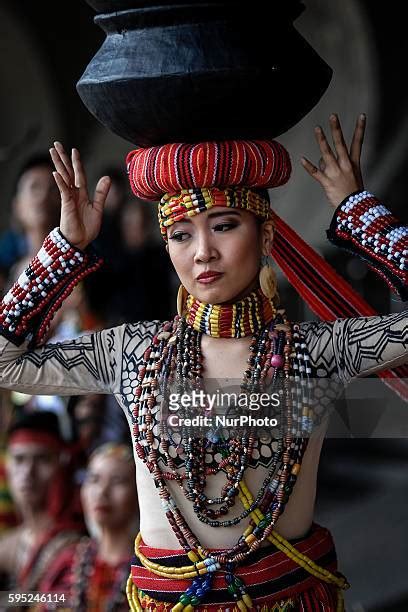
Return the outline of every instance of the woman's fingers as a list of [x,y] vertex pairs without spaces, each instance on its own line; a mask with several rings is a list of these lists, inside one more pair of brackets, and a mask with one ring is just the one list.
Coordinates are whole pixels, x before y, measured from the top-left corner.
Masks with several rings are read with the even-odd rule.
[[[301,157],[301,163],[305,170],[322,185],[326,184],[327,179],[323,171],[317,167],[305,157]],[[326,163],[322,158],[319,162],[321,166]]]
[[365,130],[366,122],[366,117],[363,113],[357,118],[355,129],[353,134],[352,141],[350,149],[350,158],[353,164],[354,165],[359,167],[360,165],[361,152],[364,139]]
[[56,169],[61,175],[67,183],[68,186],[74,186],[74,173],[71,161],[65,150],[63,146],[60,142],[56,141],[54,143],[55,150],[57,154],[58,160],[59,168]]
[[327,198],[331,204],[335,207],[351,193],[364,188],[360,167],[360,158],[364,134],[365,123],[363,114],[360,116],[355,129],[349,153],[337,115],[333,114],[330,117],[330,125],[336,157],[329,145],[323,131],[320,127],[315,127],[315,134],[322,156],[317,167],[306,158],[301,157],[301,164],[312,177],[317,180],[324,190]]
[[335,150],[338,157],[338,162],[341,164],[345,162],[349,162],[349,155],[347,147],[344,138],[340,122],[338,116],[335,114],[331,114],[329,118],[331,131]]
[[71,179],[56,149],[53,147],[49,149],[49,150],[52,161],[56,170],[67,185],[69,187],[71,183]]
[[87,191],[87,181],[80,157],[79,151],[73,147],[72,152],[72,165],[74,170],[75,186],[80,189]]
[[72,200],[72,189],[67,185],[66,181],[63,177],[59,172],[56,171],[52,173],[61,195],[62,204],[64,204],[71,200]]
[[111,180],[109,176],[105,176],[100,178],[96,186],[94,195],[93,204],[97,209],[102,211],[104,207],[105,203],[111,184]]
[[315,136],[321,152],[324,161],[326,166],[333,162],[337,162],[337,161],[329,144],[323,130],[320,126],[315,126]]

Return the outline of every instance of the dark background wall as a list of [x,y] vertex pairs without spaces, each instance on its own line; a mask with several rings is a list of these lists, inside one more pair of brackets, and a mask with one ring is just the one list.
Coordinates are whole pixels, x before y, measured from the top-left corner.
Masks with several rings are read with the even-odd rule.
[[[79,147],[86,146],[91,133],[97,128],[96,122],[85,109],[76,93],[75,84],[84,68],[103,39],[103,32],[92,23],[93,10],[82,0],[59,4],[51,8],[45,3],[34,3],[29,0],[1,0],[0,5],[1,16],[5,15],[14,22],[9,28],[2,18],[2,30],[8,28],[8,38],[13,38],[16,46],[29,41],[31,55],[46,75],[55,103],[59,110],[58,137],[69,145],[74,143]],[[395,2],[375,3],[365,0],[354,2],[329,3],[338,6],[341,13],[346,5],[352,6],[351,17],[354,11],[362,18],[366,31],[361,31],[361,39],[369,33],[375,79],[380,86],[375,104],[379,117],[375,127],[376,154],[379,158],[407,125],[407,89],[404,69],[408,48],[404,19],[398,19],[398,7]],[[1,45],[1,65],[3,71],[5,65],[13,72],[15,81],[23,83],[27,75],[24,62],[15,62],[12,49],[3,38]],[[404,200],[401,187],[404,180],[406,166],[401,155],[395,164],[393,185],[391,187],[393,208],[402,212]],[[11,88],[2,88],[0,106],[4,108],[4,101],[12,99],[15,94]],[[1,122],[14,126],[17,119],[2,112]],[[344,52],[357,41],[349,39],[346,30],[342,44]],[[308,0],[308,13],[313,15],[314,8],[320,4],[317,0]],[[24,91],[28,99],[35,97],[36,92],[31,86]],[[328,33],[315,28],[314,37],[327,37]],[[4,139],[4,132],[0,137],[0,148],[12,144]],[[338,12],[330,9],[333,20]],[[36,83],[41,86],[41,78]]]
[[[29,0],[23,0],[16,2],[4,0],[0,4],[14,17],[17,27],[22,29],[16,32],[17,36],[30,38],[40,61],[50,78],[55,94],[55,101],[63,112],[60,138],[67,142],[67,145],[76,143],[79,148],[85,143],[90,131],[95,127],[93,118],[82,104],[75,90],[75,84],[81,75],[84,68],[104,38],[102,31],[93,24],[94,11],[84,2],[77,0],[52,6],[45,3],[34,3]],[[12,62],[12,58],[3,57],[3,61]],[[16,74],[16,79],[24,78],[24,74]],[[33,91],[26,94],[32,95]]]

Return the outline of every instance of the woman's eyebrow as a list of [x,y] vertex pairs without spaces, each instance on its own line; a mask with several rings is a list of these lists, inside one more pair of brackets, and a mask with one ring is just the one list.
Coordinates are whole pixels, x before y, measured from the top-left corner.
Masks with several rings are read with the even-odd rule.
[[241,217],[241,215],[239,211],[235,210],[230,210],[232,211],[226,211],[212,212],[208,214],[208,218],[213,218],[228,215],[232,215],[236,216]]
[[[236,210],[230,210],[226,211],[218,211],[210,212],[207,217],[208,218],[216,218],[221,216],[230,215],[241,217],[241,215],[240,211]],[[186,223],[190,224],[193,222],[187,217],[183,219],[180,219],[177,223],[177,225]]]
[[191,220],[187,217],[182,219],[181,219],[177,221],[177,224],[187,223],[191,223]]

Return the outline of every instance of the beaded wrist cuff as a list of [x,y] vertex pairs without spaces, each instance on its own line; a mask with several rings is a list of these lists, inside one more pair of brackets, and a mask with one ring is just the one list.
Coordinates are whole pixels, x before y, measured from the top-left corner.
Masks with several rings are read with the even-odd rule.
[[352,194],[341,203],[334,214],[327,236],[332,243],[360,257],[382,277],[390,287],[394,291],[404,300],[408,299],[408,228],[401,224],[385,206],[381,204],[377,198],[367,191],[363,191]]
[[84,253],[71,245],[56,227],[45,239],[43,245],[38,253],[30,262],[28,266],[5,296],[0,306],[0,333],[18,346],[26,339],[30,340],[29,348],[39,344],[47,332],[53,316],[64,300],[81,280],[101,266],[102,261],[90,246]]

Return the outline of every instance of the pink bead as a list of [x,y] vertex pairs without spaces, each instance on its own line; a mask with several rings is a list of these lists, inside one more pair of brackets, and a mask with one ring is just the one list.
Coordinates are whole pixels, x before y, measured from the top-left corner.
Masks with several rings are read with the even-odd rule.
[[273,355],[271,359],[271,365],[276,368],[283,367],[284,363],[284,360],[282,356],[280,355]]

